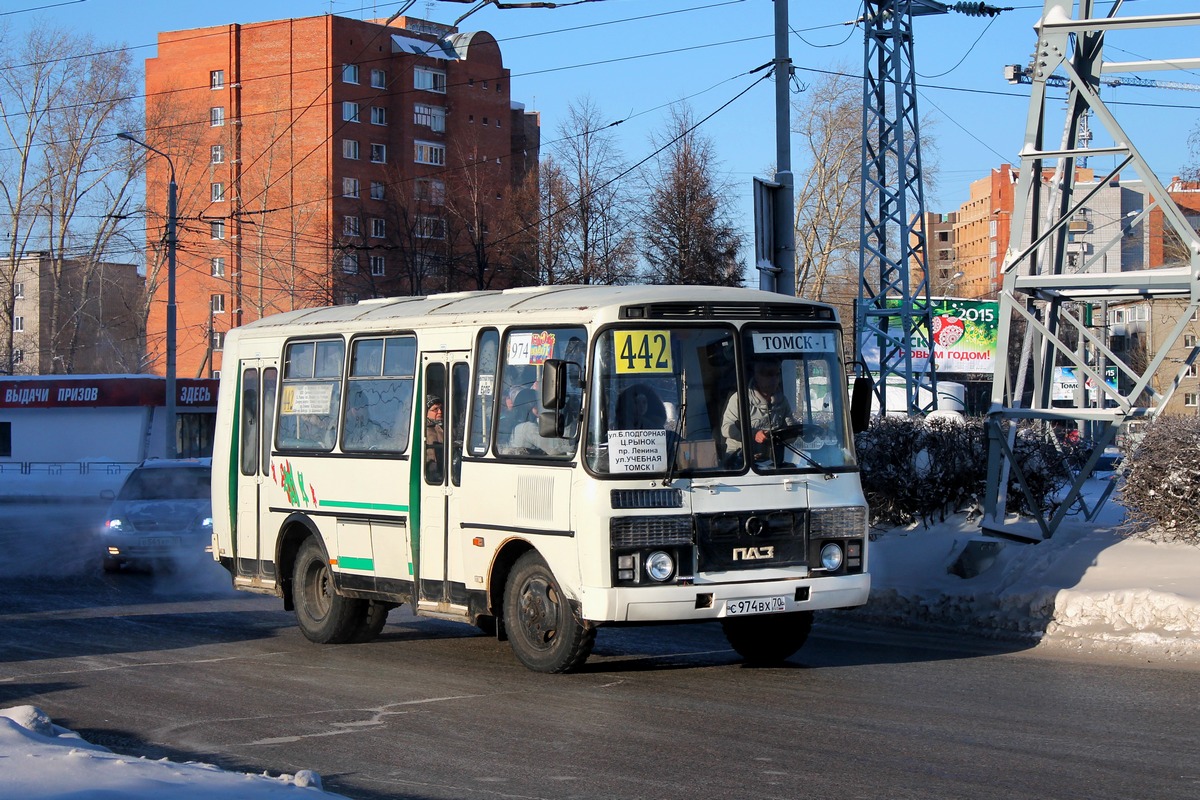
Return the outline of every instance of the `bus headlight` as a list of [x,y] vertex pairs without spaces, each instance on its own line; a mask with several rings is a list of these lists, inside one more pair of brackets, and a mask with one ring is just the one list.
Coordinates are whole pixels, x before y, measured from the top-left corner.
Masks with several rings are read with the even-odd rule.
[[840,569],[843,563],[843,551],[839,543],[830,542],[826,544],[821,548],[820,557],[822,568],[830,572],[836,571]]
[[651,579],[660,582],[665,581],[671,577],[675,569],[674,561],[668,553],[661,551],[656,551],[649,554],[645,561],[645,567],[647,573]]

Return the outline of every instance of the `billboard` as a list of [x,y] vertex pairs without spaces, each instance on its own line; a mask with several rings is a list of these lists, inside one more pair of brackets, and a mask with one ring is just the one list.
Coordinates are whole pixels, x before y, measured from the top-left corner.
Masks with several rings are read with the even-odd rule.
[[[995,360],[999,319],[999,302],[992,300],[970,300],[939,297],[930,299],[932,314],[932,335],[937,373],[959,373],[992,374]],[[861,351],[869,369],[876,372],[879,367],[879,347],[876,341],[864,341]],[[914,371],[925,371],[930,354],[924,347],[910,344]],[[888,317],[888,324],[891,329],[900,329],[901,317]],[[901,302],[899,298],[886,298],[886,307],[899,308]]]

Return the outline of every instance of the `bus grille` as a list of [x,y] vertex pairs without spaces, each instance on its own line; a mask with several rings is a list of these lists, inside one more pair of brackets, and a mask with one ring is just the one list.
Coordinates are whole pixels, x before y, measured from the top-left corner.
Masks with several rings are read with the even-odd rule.
[[808,560],[805,531],[806,510],[788,510],[738,512],[696,516],[698,572],[787,567],[806,564]]
[[611,518],[610,523],[610,535],[612,548],[660,547],[674,545],[686,545],[692,543],[692,517],[685,515],[679,516],[635,516]]

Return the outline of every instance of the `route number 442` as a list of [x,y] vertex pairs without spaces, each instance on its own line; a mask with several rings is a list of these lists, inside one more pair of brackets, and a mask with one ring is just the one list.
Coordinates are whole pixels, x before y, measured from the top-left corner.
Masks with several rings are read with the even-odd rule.
[[616,372],[621,373],[673,373],[671,350],[670,331],[618,331],[613,333],[616,352]]

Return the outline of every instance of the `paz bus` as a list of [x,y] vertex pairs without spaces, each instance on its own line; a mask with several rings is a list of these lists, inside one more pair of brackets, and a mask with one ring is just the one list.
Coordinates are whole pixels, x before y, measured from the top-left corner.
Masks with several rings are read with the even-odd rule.
[[365,642],[379,634],[391,609],[406,603],[415,615],[461,621],[509,642],[516,659],[535,672],[568,672],[585,663],[600,626],[718,621],[732,648],[748,662],[782,661],[804,645],[816,610],[859,606],[868,598],[867,509],[856,465],[838,316],[829,305],[749,289],[669,286],[547,286],[373,300],[272,315],[229,332],[225,342],[213,461],[214,557],[227,568],[237,589],[278,595],[307,639],[319,643]]

